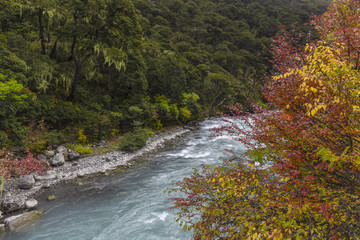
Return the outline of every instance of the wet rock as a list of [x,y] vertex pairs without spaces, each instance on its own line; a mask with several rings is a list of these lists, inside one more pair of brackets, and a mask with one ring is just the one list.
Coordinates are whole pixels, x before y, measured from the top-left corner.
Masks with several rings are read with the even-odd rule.
[[61,153],[57,153],[53,158],[50,163],[53,166],[60,166],[64,164],[65,163],[65,159],[63,154]]
[[19,181],[19,188],[24,189],[31,189],[34,185],[35,184],[35,180],[33,175],[29,175],[22,177]]
[[0,224],[0,233],[5,232],[5,224]]
[[111,158],[107,157],[105,157],[105,161],[108,162],[112,161],[111,160]]
[[68,159],[69,161],[73,161],[79,159],[80,158],[80,154],[75,152],[72,152],[68,154]]
[[38,210],[40,211],[36,211],[26,212],[22,214],[13,216],[6,218],[4,222],[6,227],[10,230],[16,232],[23,232],[27,229],[33,224],[40,220],[42,216],[44,211],[42,210]]
[[25,202],[25,207],[30,210],[36,209],[38,206],[38,201],[35,199],[30,199]]
[[1,200],[1,211],[3,211],[5,213],[9,213],[20,210],[23,208],[24,208],[25,200],[25,199],[18,197],[13,198],[9,197],[11,198],[5,198]]
[[50,201],[57,199],[56,198],[56,196],[54,195],[50,195],[50,197],[49,195],[47,199]]
[[54,156],[55,154],[55,152],[53,151],[45,151],[44,153],[47,158],[50,158]]

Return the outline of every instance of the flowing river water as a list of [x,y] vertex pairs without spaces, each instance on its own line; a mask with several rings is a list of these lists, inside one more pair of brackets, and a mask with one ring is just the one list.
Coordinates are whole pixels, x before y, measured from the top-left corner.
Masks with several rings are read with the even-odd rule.
[[200,129],[192,132],[181,139],[171,147],[157,154],[138,166],[112,176],[101,177],[84,180],[82,187],[75,184],[67,184],[48,191],[46,196],[54,194],[58,198],[54,201],[47,201],[39,198],[41,208],[45,208],[45,213],[42,219],[28,230],[22,233],[13,233],[2,236],[8,240],[144,240],[182,240],[191,239],[191,232],[184,232],[175,220],[176,210],[169,209],[172,205],[171,197],[177,197],[176,193],[170,195],[163,192],[168,188],[173,186],[172,181],[180,180],[190,175],[194,168],[200,169],[202,164],[215,165],[221,163],[221,158],[226,157],[227,153],[224,149],[233,149],[239,152],[245,151],[245,147],[228,136],[215,137],[209,138],[211,128],[219,126],[221,122],[215,118],[200,123]]

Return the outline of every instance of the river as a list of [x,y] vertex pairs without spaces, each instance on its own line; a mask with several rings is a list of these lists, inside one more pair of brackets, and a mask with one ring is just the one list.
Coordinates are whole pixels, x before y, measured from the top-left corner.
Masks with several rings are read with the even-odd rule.
[[[225,136],[209,138],[211,128],[219,126],[220,121],[216,119],[205,120],[200,125],[200,129],[192,132],[178,141],[175,145],[157,154],[138,166],[112,176],[85,179],[82,186],[75,184],[67,184],[48,191],[42,199],[38,199],[41,207],[45,209],[45,215],[39,222],[23,233],[16,233],[6,234],[2,239],[13,240],[133,240],[182,240],[191,239],[191,232],[184,232],[175,220],[177,210],[170,210],[172,203],[169,197],[176,197],[175,193],[170,195],[163,192],[173,185],[172,181],[180,180],[190,175],[194,168],[200,169],[202,164],[216,165],[221,163],[221,158],[226,157],[225,148],[242,152],[246,149],[239,142],[235,142],[230,136]],[[53,194],[57,196],[56,201],[46,201],[45,197]]]

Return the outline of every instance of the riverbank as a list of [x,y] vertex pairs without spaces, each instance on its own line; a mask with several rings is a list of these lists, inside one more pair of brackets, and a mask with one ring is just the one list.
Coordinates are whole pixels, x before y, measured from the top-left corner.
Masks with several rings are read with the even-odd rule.
[[13,220],[13,215],[18,215],[22,212],[27,212],[39,206],[33,202],[37,202],[35,198],[42,190],[54,187],[58,184],[76,179],[99,174],[107,174],[122,166],[130,166],[136,163],[136,159],[155,152],[163,148],[168,143],[180,137],[192,130],[190,129],[182,127],[180,128],[160,133],[153,136],[149,139],[144,147],[133,152],[129,153],[118,151],[114,151],[103,154],[81,158],[72,162],[67,161],[62,165],[47,171],[44,175],[34,176],[35,183],[33,185],[30,189],[20,189],[21,179],[16,179],[5,183],[3,194],[3,198],[1,200],[1,221],[0,230],[6,227],[12,229],[9,220]]

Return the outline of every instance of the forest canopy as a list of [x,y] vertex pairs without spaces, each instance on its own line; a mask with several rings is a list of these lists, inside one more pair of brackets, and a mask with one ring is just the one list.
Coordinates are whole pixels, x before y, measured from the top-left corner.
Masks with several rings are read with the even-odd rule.
[[183,123],[213,114],[222,109],[224,105],[236,102],[245,104],[249,98],[256,102],[261,102],[262,75],[272,69],[269,47],[271,43],[270,37],[277,33],[279,25],[291,26],[295,22],[299,22],[296,26],[300,32],[306,32],[310,29],[300,24],[309,21],[311,15],[324,12],[329,1],[322,0],[312,1],[308,0],[294,1],[276,0],[260,1],[164,0],[68,0],[64,1],[18,0],[0,1],[0,146],[25,145],[33,151],[40,151],[49,146],[66,142],[77,142],[82,135],[89,142],[108,138],[117,133],[129,131],[139,126],[135,121],[140,121],[141,128],[157,129],[167,125]]

